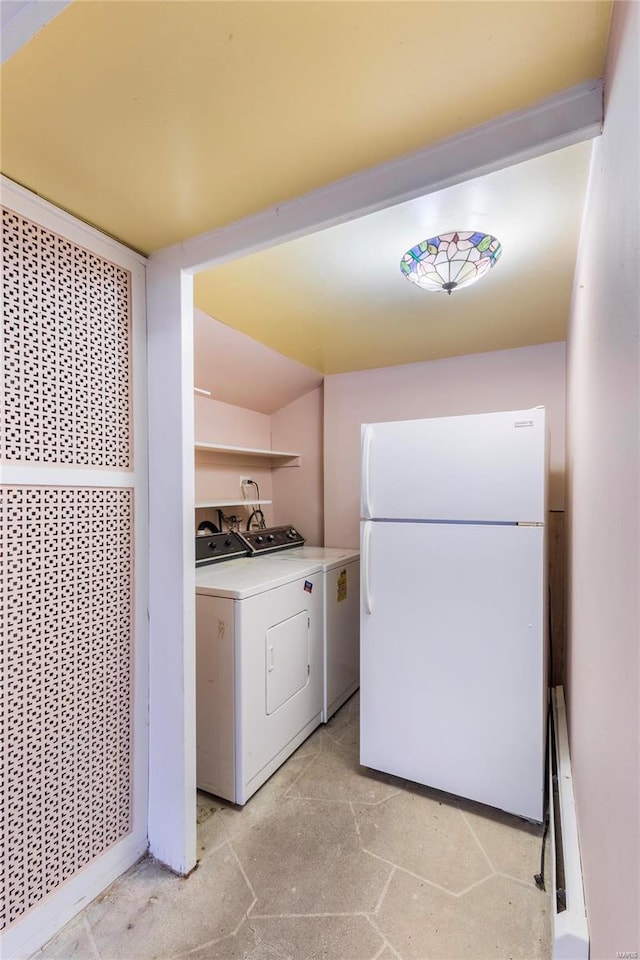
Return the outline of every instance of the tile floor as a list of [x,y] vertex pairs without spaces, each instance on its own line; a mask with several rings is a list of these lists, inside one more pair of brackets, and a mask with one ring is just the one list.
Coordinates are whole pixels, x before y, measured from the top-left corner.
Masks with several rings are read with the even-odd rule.
[[242,809],[199,793],[198,820],[199,865],[188,879],[177,878],[149,858],[138,863],[36,955],[39,960],[165,960],[181,957],[197,960],[486,960],[545,960],[550,957],[549,895],[537,889],[532,878],[539,868],[540,831],[527,823],[358,766],[358,699],[356,694],[325,727],[319,728]]

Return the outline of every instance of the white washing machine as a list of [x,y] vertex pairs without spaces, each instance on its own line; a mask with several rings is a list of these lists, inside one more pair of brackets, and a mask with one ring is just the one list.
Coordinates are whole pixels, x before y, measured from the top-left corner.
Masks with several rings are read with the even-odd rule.
[[283,563],[277,558],[266,556],[226,560],[196,569],[197,787],[241,805],[252,795],[321,722],[323,690],[323,577],[321,563],[303,559]]
[[304,538],[295,528],[286,525],[243,533],[242,537],[255,556],[264,557],[267,552],[273,557],[288,563],[302,561],[321,564],[323,580],[323,721],[327,722],[337,710],[359,687],[360,654],[359,635],[360,628],[359,617],[360,563],[358,549],[303,546]]
[[327,722],[331,717],[359,687],[360,667],[359,621],[360,559],[359,550],[304,546],[282,551],[276,555],[281,559],[298,562],[302,560],[322,564],[324,584],[324,619],[323,642],[324,679],[323,690],[323,722]]

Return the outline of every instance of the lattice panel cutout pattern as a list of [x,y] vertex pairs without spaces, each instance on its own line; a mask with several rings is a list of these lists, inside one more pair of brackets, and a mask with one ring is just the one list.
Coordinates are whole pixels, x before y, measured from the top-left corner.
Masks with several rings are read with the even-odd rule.
[[131,393],[131,279],[130,272],[9,210],[3,208],[3,268],[4,306],[3,351],[4,396],[0,401],[0,457],[7,462],[128,469],[132,466]]
[[0,542],[4,575],[0,595],[0,623],[2,630],[2,677],[0,711],[2,733],[0,878],[4,889],[2,927],[10,924],[129,832],[132,826],[133,490],[121,488],[1,486],[0,491]]

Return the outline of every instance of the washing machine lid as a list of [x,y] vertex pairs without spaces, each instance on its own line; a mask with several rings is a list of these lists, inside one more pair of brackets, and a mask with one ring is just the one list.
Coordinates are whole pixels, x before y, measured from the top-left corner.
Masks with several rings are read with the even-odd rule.
[[322,569],[326,572],[353,561],[359,559],[360,555],[359,550],[352,548],[340,548],[303,546],[288,550],[284,550],[278,555],[279,559],[295,561],[305,560],[322,564]]
[[240,600],[265,592],[300,579],[300,589],[304,591],[306,578],[322,571],[321,563],[308,560],[291,561],[284,565],[278,557],[270,556],[240,558],[197,569],[195,574],[196,594],[230,598]]

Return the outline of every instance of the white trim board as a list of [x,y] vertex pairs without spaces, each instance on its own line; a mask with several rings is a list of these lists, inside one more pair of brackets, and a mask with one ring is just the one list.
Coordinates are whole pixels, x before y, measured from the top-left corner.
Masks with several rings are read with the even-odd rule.
[[133,262],[144,266],[147,261],[146,257],[57,206],[5,176],[0,175],[0,199],[5,206],[55,232],[62,233],[73,225],[73,241],[78,244],[105,258],[118,263],[130,270]]
[[129,472],[118,470],[99,469],[93,470],[80,467],[59,468],[38,464],[16,465],[4,463],[0,465],[0,483],[15,485],[48,486],[118,487],[129,488],[135,487],[135,476],[133,471]]
[[305,195],[186,241],[180,245],[183,269],[194,273],[267,248],[389,207],[595,137],[601,133],[603,120],[603,83],[596,79],[557,94],[529,108],[509,113],[403,157],[352,175]]
[[2,940],[2,956],[8,960],[30,956],[46,943],[83,909],[97,897],[114,881],[141,858],[147,851],[147,839],[129,835],[105,853],[96,861],[88,865],[67,881],[59,890],[35,907],[21,920],[14,923],[4,932]]
[[13,8],[3,4],[2,17],[2,28],[1,59],[3,64],[37,33],[61,12],[72,0],[25,0],[21,2],[14,0]]

